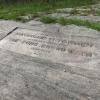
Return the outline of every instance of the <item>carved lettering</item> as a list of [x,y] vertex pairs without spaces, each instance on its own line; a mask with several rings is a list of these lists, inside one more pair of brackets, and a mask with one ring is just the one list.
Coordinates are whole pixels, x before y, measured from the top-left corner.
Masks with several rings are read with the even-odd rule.
[[[19,53],[25,54],[31,56],[39,57],[41,56],[43,58],[53,59],[55,56],[55,58],[60,57],[65,61],[69,59],[74,59],[76,62],[77,58],[77,57],[81,59],[82,59],[82,61],[85,59],[91,59],[96,54],[95,49],[94,41],[91,41],[91,39],[86,39],[86,36],[85,38],[83,37],[79,37],[83,39],[79,39],[78,35],[77,38],[75,35],[75,37],[73,36],[72,38],[68,37],[62,37],[64,38],[50,36],[46,35],[42,32],[38,31],[34,31],[28,30],[30,31],[23,29],[19,29],[17,30],[12,33],[14,35],[10,35],[1,41],[5,41],[3,43],[6,43],[5,46],[2,47],[12,51]],[[6,41],[3,40],[7,39]]]

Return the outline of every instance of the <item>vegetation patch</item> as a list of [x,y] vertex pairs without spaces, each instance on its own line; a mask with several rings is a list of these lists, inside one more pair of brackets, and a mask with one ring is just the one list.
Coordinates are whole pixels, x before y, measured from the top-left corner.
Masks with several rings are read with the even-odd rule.
[[76,19],[72,19],[62,18],[64,17],[60,18],[51,17],[47,16],[48,17],[45,16],[43,17],[41,17],[40,20],[41,21],[47,24],[48,22],[48,24],[51,23],[58,23],[62,25],[67,25],[72,24],[80,26],[86,26],[86,27],[94,29],[100,31],[100,23],[95,22],[91,22],[87,20],[83,21],[83,20]]
[[41,16],[40,21],[48,24],[49,23],[56,23],[57,19],[55,17],[51,17],[47,16],[49,17],[42,17]]
[[32,14],[38,12],[42,12],[46,11],[53,10],[60,8],[76,7],[77,6],[88,5],[94,3],[94,0],[0,0],[0,19],[16,19],[20,16],[23,16],[28,14]]

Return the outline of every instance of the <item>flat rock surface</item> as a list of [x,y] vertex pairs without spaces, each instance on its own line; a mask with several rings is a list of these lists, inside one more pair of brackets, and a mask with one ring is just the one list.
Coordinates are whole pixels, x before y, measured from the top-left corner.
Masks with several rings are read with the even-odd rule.
[[[0,100],[100,100],[100,45],[100,32],[90,29],[73,25],[62,26],[58,24],[42,25],[34,25],[31,22],[32,26],[27,23],[27,26],[25,23],[24,25],[20,24],[16,24],[16,27],[20,27],[15,29],[15,28],[14,24],[2,24],[2,20],[0,23],[0,28],[2,25],[2,30],[0,34],[7,32],[7,34],[4,38],[0,40]],[[7,31],[5,30],[8,25],[11,27],[10,33],[8,35],[8,29]]]
[[38,25],[43,25],[43,23],[38,21],[32,20],[30,20],[30,21],[25,24],[27,24],[33,26],[38,26],[36,25],[40,26]]
[[87,20],[91,22],[100,22],[100,16],[70,16],[66,18],[73,19],[78,19],[83,20]]
[[63,13],[54,13],[50,14],[47,16],[57,17],[55,18],[65,17],[69,17],[70,15],[71,14]]
[[[45,27],[44,25],[40,25],[38,24],[42,22],[33,21],[34,26],[33,27],[31,23],[33,22],[29,22],[25,24],[26,23],[22,23],[14,21],[4,20],[0,20],[0,39],[4,38],[7,34],[17,27],[22,27],[26,28],[24,27],[31,29],[43,30]],[[27,24],[28,24],[28,25],[27,26]]]
[[81,20],[85,20],[86,21],[87,20],[91,22],[100,22],[100,16],[95,16],[87,15],[89,16],[76,15],[72,15],[65,13],[53,13],[48,15],[49,16],[58,18],[62,18],[63,17],[69,19],[74,19],[75,20],[76,19]]

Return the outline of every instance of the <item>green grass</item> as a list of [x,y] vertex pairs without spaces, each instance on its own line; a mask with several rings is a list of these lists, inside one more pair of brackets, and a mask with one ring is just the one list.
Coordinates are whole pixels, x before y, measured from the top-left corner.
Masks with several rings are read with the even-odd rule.
[[56,23],[57,21],[58,20],[54,17],[50,17],[49,16],[45,17],[41,17],[40,21],[47,24],[50,23]]
[[99,17],[100,15],[100,10],[96,12]]
[[[3,3],[0,3],[0,19],[17,19],[19,15],[20,16],[25,15],[32,13],[31,14],[38,12],[40,12],[52,10],[59,8],[70,7],[74,7],[84,5],[88,5],[94,2],[92,1],[94,0],[50,0],[50,2],[44,2],[40,3],[39,0],[37,0],[38,2],[31,1],[30,3],[18,3],[14,4],[12,3],[7,4]],[[13,1],[11,0],[10,0],[10,2]],[[58,2],[53,2],[56,1]],[[3,1],[5,0],[1,0]]]
[[72,19],[62,18],[64,17],[60,18],[51,17],[47,16],[49,17],[43,16],[45,17],[42,17],[41,16],[40,21],[47,24],[50,23],[58,23],[62,25],[67,25],[72,24],[80,26],[86,26],[86,27],[100,31],[100,23],[87,21],[88,20],[85,21],[76,19]]
[[1,9],[0,10],[0,18],[3,19],[15,19],[19,16],[26,15],[32,13],[46,11],[50,9],[51,7],[48,5],[42,4],[42,5],[35,3],[37,4],[33,3],[35,4],[28,4],[30,5],[24,4],[23,6],[19,4],[20,5],[17,5],[13,6],[13,5],[5,8],[5,7]]

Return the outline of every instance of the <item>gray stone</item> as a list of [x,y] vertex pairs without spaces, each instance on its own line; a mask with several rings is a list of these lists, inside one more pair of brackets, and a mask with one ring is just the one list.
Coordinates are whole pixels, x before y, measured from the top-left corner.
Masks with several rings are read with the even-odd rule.
[[61,9],[57,9],[56,12],[59,12],[62,13],[60,12],[64,13],[62,12],[69,13],[74,9],[72,8],[65,8]]
[[43,25],[43,23],[39,21],[32,20],[26,23],[27,24],[33,26],[38,26],[36,25],[40,26],[38,25]]
[[75,34],[77,36],[87,36],[92,37],[90,36],[95,37],[97,38],[100,34],[100,32],[92,29],[91,28],[87,28],[82,26],[70,25],[65,25],[67,26],[63,26],[60,30],[63,35],[65,35],[67,32],[68,35],[72,35]]
[[33,17],[33,15],[31,14],[29,14],[25,16],[19,16],[18,19],[25,21],[31,20]]
[[90,15],[94,16],[98,16],[100,15],[96,12],[100,12],[100,2],[97,4],[87,6],[83,6],[74,8],[68,8],[58,9],[54,12],[61,13],[62,13],[74,15],[86,16]]
[[4,20],[0,20],[0,39],[4,38],[8,33],[17,27],[21,27],[26,28],[24,27],[31,29],[44,30],[45,26],[44,25],[38,26],[40,25],[36,26],[35,24],[36,24],[35,22],[33,27],[30,23],[23,23],[14,21]]
[[[60,25],[55,25],[57,26],[52,25],[47,27],[46,28],[48,29],[41,31],[26,29],[21,29],[19,28],[14,31],[11,35],[7,36],[7,38],[3,39],[0,43],[0,47],[15,52],[28,55],[30,56],[37,57],[45,59],[48,59],[56,62],[57,59],[57,62],[62,62],[71,63],[73,62],[77,64],[77,62],[79,62],[83,65],[84,64],[80,62],[83,61],[85,64],[85,61],[89,60],[91,57],[95,58],[97,54],[99,56],[98,52],[95,51],[95,46],[98,45],[99,40],[100,36],[99,32],[95,32],[95,30],[93,33],[90,29],[89,31],[84,28],[82,29],[83,28],[69,26],[60,28]],[[77,57],[80,59],[78,61],[74,58]],[[95,42],[95,38],[97,40],[95,44],[92,42]],[[73,31],[71,33],[70,27]],[[97,47],[96,49],[98,50],[99,48]],[[91,31],[91,35],[90,32],[90,30]],[[75,33],[74,31],[75,28]],[[94,32],[96,33],[95,35]],[[84,36],[83,34],[84,32]],[[81,49],[83,50],[80,50]]]
[[58,18],[62,17],[66,17],[70,16],[70,14],[64,13],[55,13],[47,15],[50,16]]
[[[1,30],[2,28],[1,34],[5,33],[3,31],[8,32],[6,37],[1,40],[0,41],[0,100],[100,100],[100,45],[100,32],[88,28],[72,25],[62,26],[58,24],[38,24],[33,21],[32,24],[28,23],[22,23],[10,21],[5,21],[8,23],[4,23],[4,21],[0,21],[0,27],[2,26]],[[15,27],[20,27],[14,30],[13,30]],[[8,35],[9,31],[13,31],[10,34],[9,33]]]
[[86,20],[90,21],[91,22],[100,22],[100,16],[70,16],[66,18],[73,19]]

